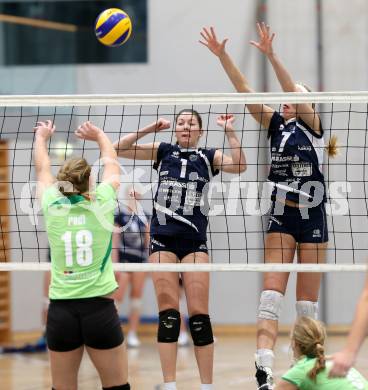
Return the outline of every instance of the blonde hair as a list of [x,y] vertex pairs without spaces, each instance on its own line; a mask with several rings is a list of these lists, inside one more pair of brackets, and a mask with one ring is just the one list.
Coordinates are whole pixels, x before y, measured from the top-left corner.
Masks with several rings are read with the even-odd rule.
[[318,373],[326,367],[326,362],[324,344],[326,336],[326,332],[323,324],[309,317],[299,317],[294,326],[292,337],[295,343],[295,347],[299,350],[301,354],[312,358],[316,358],[315,364],[308,374],[309,378],[315,381]]
[[340,147],[339,149],[338,139],[336,135],[333,135],[329,140],[329,142],[326,148],[327,153],[329,157],[335,158],[339,153]]
[[60,190],[63,194],[65,196],[76,194],[80,194],[88,192],[89,188],[89,179],[91,171],[91,167],[84,158],[73,158],[66,161],[60,169],[57,175],[57,180],[60,182],[66,182],[72,185],[63,185],[63,183],[59,186]]

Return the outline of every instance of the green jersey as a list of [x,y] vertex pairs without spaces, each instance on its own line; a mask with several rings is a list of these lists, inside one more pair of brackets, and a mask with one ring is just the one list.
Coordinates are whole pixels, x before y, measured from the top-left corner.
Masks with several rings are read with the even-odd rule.
[[71,299],[95,297],[109,294],[118,287],[114,276],[111,258],[112,240],[112,234],[114,222],[114,212],[116,205],[116,193],[112,186],[106,183],[100,183],[89,200],[79,195],[64,197],[55,186],[51,186],[44,191],[42,198],[42,206],[51,253],[51,282],[48,296],[52,299]]
[[368,383],[362,375],[354,368],[350,369],[346,377],[342,378],[329,378],[328,375],[332,365],[332,361],[326,361],[326,368],[318,373],[315,381],[309,378],[308,374],[315,364],[316,358],[301,357],[297,362],[287,373],[282,376],[282,379],[295,385],[298,389],[303,390],[368,390]]

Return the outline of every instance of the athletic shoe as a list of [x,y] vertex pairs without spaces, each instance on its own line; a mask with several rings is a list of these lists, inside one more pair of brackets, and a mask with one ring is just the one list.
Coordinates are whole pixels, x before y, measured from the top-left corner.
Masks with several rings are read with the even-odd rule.
[[185,331],[181,332],[180,332],[178,340],[178,346],[188,346],[189,344],[189,337],[187,332]]
[[258,390],[272,390],[274,389],[274,385],[272,371],[271,369],[267,367],[259,366],[256,363],[256,374],[255,376],[257,380],[258,386]]
[[127,346],[133,348],[135,348],[140,347],[141,343],[138,338],[136,333],[134,332],[128,332],[127,337]]

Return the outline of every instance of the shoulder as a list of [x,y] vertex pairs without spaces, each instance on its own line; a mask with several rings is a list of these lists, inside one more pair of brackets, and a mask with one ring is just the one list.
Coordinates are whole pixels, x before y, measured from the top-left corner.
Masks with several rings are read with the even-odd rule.
[[294,366],[287,371],[282,377],[282,379],[287,381],[297,386],[298,387],[300,387],[307,377],[308,373],[313,366],[314,366],[315,360],[316,359],[301,358],[296,362]]
[[164,158],[176,149],[178,149],[177,145],[173,145],[169,143],[164,142],[160,142],[157,149],[157,156],[153,166],[153,168],[157,170],[161,161]]
[[59,190],[55,182],[54,184],[45,188],[42,193],[41,204],[44,211],[46,211],[48,207],[59,200],[66,198]]
[[96,195],[96,199],[99,200],[115,200],[116,198],[116,191],[114,188],[110,183],[106,182],[101,182],[101,183],[97,185],[95,193]]
[[319,138],[323,138],[324,132],[321,121],[319,118],[320,126],[320,130],[321,131],[317,132],[314,130],[305,122],[300,118],[298,118],[297,123],[297,127],[299,127],[302,131],[310,133],[313,137]]
[[199,148],[198,151],[199,155],[203,158],[208,166],[211,167],[211,171],[213,176],[218,174],[219,170],[215,168],[216,163],[215,161],[215,157],[220,154],[221,154],[220,150],[216,148]]
[[282,115],[280,115],[280,113],[276,111],[274,111],[271,118],[269,125],[268,132],[268,137],[270,137],[271,136],[273,132],[280,130],[280,127],[284,125],[285,123],[285,121]]
[[279,130],[279,128],[280,126],[285,124],[285,120],[281,114],[279,112],[275,111],[273,113],[270,121],[269,130]]
[[160,143],[158,147],[158,155],[159,153],[164,154],[170,152],[173,150],[178,149],[177,145],[175,145],[168,143],[164,142],[160,142]]

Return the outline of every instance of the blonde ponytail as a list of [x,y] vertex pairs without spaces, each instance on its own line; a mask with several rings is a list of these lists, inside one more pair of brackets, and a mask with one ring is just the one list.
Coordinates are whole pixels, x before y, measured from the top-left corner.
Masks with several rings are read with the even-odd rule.
[[326,362],[324,346],[325,338],[326,336],[325,329],[322,323],[309,317],[299,317],[296,322],[293,331],[292,337],[294,341],[295,345],[302,355],[312,358],[317,358],[314,366],[308,374],[309,378],[315,381],[318,373],[326,367]]
[[339,148],[338,139],[336,135],[333,135],[329,140],[329,142],[326,148],[327,153],[329,157],[335,158],[339,153]]
[[314,381],[316,381],[316,377],[320,371],[324,369],[326,366],[326,362],[324,346],[319,343],[318,342],[315,346],[315,350],[316,360],[315,364],[311,371],[308,374],[309,378],[313,380]]

